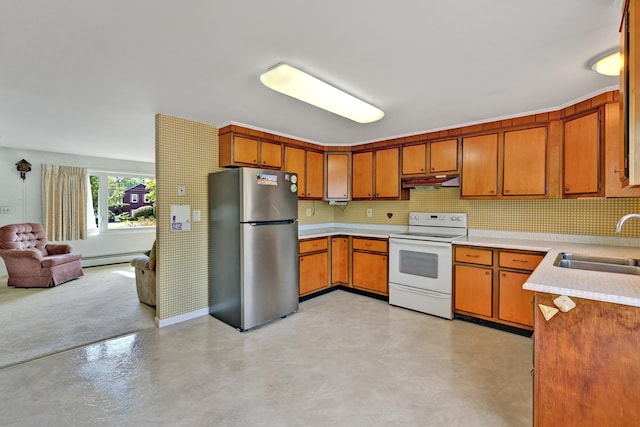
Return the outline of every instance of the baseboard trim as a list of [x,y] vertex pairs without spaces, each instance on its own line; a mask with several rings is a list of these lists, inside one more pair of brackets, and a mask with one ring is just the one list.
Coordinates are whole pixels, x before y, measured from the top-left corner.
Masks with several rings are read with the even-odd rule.
[[165,319],[161,319],[155,318],[156,325],[160,328],[168,326],[186,321],[207,315],[209,315],[209,308],[205,308],[176,316]]

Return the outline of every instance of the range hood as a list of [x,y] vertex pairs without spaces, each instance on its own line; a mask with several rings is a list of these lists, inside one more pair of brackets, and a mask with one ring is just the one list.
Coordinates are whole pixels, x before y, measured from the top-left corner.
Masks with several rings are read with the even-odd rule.
[[402,180],[402,188],[427,189],[432,189],[440,187],[460,187],[460,179],[458,175],[437,175],[437,176],[421,178],[408,178]]

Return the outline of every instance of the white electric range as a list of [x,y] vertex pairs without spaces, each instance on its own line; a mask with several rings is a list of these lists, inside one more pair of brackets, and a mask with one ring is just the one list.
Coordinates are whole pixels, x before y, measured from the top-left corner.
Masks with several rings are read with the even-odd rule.
[[389,304],[399,306],[449,319],[453,319],[452,288],[452,242],[467,235],[467,213],[447,213],[413,212],[409,214],[409,225],[407,233],[389,235]]

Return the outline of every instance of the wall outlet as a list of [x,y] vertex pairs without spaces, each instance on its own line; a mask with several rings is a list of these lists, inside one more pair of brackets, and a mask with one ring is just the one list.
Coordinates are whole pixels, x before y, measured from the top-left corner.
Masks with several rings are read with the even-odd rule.
[[178,196],[185,196],[186,194],[186,186],[184,185],[178,185],[177,188],[178,192]]
[[368,217],[372,217],[372,210],[373,209],[369,208],[366,211],[366,216]]
[[310,216],[312,215],[312,211],[311,208],[307,208],[306,211],[306,216]]
[[1,207],[0,208],[0,214],[10,214],[11,212],[11,207],[7,206],[3,206]]

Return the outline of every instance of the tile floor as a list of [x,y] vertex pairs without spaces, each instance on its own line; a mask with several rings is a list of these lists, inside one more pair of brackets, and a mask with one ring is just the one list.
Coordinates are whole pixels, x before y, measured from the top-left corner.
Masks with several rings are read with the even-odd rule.
[[3,426],[128,426],[132,425],[249,426],[532,426],[532,339],[457,320],[450,321],[391,306],[382,301],[341,291],[336,291],[301,303],[298,313],[244,334],[209,316],[160,329],[152,329],[0,370],[0,412]]

